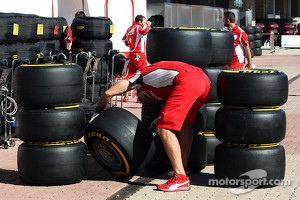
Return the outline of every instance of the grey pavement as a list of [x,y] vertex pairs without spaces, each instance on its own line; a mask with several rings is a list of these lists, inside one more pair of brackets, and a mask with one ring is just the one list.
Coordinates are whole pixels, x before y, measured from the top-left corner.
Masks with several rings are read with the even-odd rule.
[[[255,189],[247,193],[238,195],[231,193],[228,188],[223,187],[209,186],[208,181],[214,178],[214,166],[207,166],[199,174],[191,174],[190,179],[191,179],[192,189],[186,192],[162,192],[156,190],[156,185],[165,182],[165,179],[152,177],[145,175],[134,176],[131,180],[125,180],[119,179],[113,176],[100,167],[90,155],[89,158],[88,177],[79,183],[61,186],[29,186],[24,184],[18,177],[17,164],[17,152],[18,146],[23,142],[16,139],[16,146],[6,149],[0,148],[0,199],[16,200],[23,199],[37,199],[41,200],[52,199],[79,199],[81,200],[94,199],[100,200],[105,199],[127,199],[131,200],[136,199],[150,200],[170,199],[174,200],[181,199],[225,200],[230,199],[244,200],[248,199],[267,200],[300,200],[300,140],[298,131],[300,130],[300,62],[300,49],[286,49],[278,48],[272,53],[268,50],[263,50],[263,55],[254,57],[253,61],[256,66],[260,68],[269,68],[281,70],[287,74],[289,79],[289,94],[288,101],[281,107],[286,113],[287,121],[286,138],[280,143],[284,146],[286,155],[286,168],[284,180],[288,182],[280,186],[269,188]],[[135,102],[137,99],[130,98],[129,102],[123,104],[123,108],[128,110],[140,118],[141,104]]]

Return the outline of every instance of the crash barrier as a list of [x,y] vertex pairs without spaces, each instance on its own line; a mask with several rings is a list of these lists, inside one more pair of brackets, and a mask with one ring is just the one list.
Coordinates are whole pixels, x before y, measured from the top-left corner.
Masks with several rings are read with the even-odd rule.
[[[230,70],[225,70],[219,74],[217,84],[217,92],[219,100],[223,106],[217,110],[215,120],[215,135],[222,143],[216,146],[214,170],[216,178],[220,180],[233,180],[231,187],[242,187],[245,185],[235,184],[246,178],[242,175],[253,170],[263,170],[267,173],[264,177],[267,181],[258,183],[255,187],[274,187],[277,183],[271,184],[270,180],[283,180],[285,173],[285,154],[284,147],[279,143],[285,138],[286,124],[286,119],[285,112],[279,107],[287,101],[288,95],[288,79],[286,74],[280,71],[271,69],[255,69],[253,70],[242,70],[238,71]],[[252,180],[250,176],[246,179]]]
[[18,147],[17,160],[18,173],[21,180],[30,185],[60,185],[77,183],[82,181],[87,176],[88,161],[86,145],[80,141],[84,134],[86,125],[84,111],[79,105],[82,99],[83,83],[83,73],[81,67],[75,64],[31,64],[27,65],[22,65],[16,68],[14,74],[14,83],[13,87],[14,93],[14,97],[19,107],[16,117],[16,136],[24,142]]

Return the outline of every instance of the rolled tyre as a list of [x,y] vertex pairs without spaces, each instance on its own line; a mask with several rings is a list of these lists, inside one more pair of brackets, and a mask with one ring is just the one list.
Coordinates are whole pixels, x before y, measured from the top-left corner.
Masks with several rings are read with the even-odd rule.
[[142,105],[141,118],[142,122],[148,130],[150,127],[152,122],[158,117],[163,106],[165,102],[166,101],[161,101],[159,102],[151,102]]
[[112,107],[104,111],[96,117],[91,120],[87,127],[86,131],[85,140],[91,154],[98,163],[105,169],[112,174],[121,178],[127,179],[132,177],[139,170],[146,166],[152,158],[155,152],[155,148],[153,135],[151,134],[137,117],[128,111],[117,107]]
[[[285,157],[285,151],[283,145],[278,145],[266,147],[259,146],[253,147],[230,147],[220,144],[216,147],[215,156],[215,161],[214,170],[216,179],[226,180],[227,179],[232,180],[236,183],[242,183],[237,181],[253,180],[253,178],[259,180],[265,178],[266,182],[263,181],[259,184],[254,186],[261,188],[273,187],[277,185],[276,182],[284,179],[286,162]],[[242,185],[235,184],[231,185],[227,185],[235,188],[239,186],[245,189]],[[259,177],[257,172],[264,172],[263,176]],[[270,183],[270,180],[275,181]]]
[[282,105],[287,101],[288,95],[288,77],[284,72],[276,70],[270,69],[256,69],[252,70],[242,70],[238,71],[234,70],[225,70],[220,73],[218,77],[217,86],[217,95],[219,100],[223,105],[240,106],[244,107],[265,106],[278,106]]
[[284,139],[286,130],[286,116],[284,111],[278,107],[270,108],[242,109],[221,107],[216,113],[216,122],[215,120],[216,127],[215,136],[221,141],[225,143],[240,144],[257,144],[278,143]]
[[88,163],[87,150],[86,146],[83,142],[77,141],[62,141],[64,142],[48,143],[36,143],[38,144],[30,143],[22,143],[18,148],[17,158],[18,172],[20,178],[26,183],[30,185],[45,186],[59,185],[63,185],[77,183],[81,182],[87,175]]
[[210,31],[212,38],[212,55],[211,60],[209,66],[225,66],[231,63],[233,57],[234,51],[234,37],[231,31],[223,31],[215,29],[210,29]]
[[13,91],[14,97],[18,104],[18,105],[26,107],[46,107],[48,106],[53,107],[53,105],[61,105],[78,103],[82,101],[83,93],[83,74],[82,69],[79,65],[73,64],[68,65],[58,64],[43,64],[39,65],[22,65],[16,68],[14,72],[14,78]]
[[209,64],[211,60],[212,54],[212,38],[211,34],[208,30],[204,29],[196,28],[153,28],[148,31],[146,49],[147,59],[149,63],[154,63],[160,61],[180,61],[188,63],[192,65],[199,66],[205,66]]
[[63,107],[39,109],[25,109],[23,108],[19,109],[16,115],[16,134],[18,138],[26,142],[49,142],[65,140],[74,140],[82,138],[84,135],[86,126],[85,119],[85,114],[83,109],[78,106],[71,106],[67,107]]

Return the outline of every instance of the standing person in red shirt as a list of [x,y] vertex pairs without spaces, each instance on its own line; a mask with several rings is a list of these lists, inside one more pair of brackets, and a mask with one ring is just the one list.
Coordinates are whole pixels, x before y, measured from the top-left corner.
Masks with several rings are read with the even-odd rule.
[[[235,69],[252,68],[252,59],[251,52],[250,50],[248,37],[245,31],[242,30],[235,22],[235,15],[233,12],[227,11],[229,12],[224,12],[223,22],[225,27],[227,27],[234,35],[234,53],[232,62],[228,65],[231,69]],[[245,66],[245,56],[246,55],[247,63]]]
[[101,112],[107,105],[113,96],[118,95],[136,88],[140,89],[138,96],[142,103],[161,101],[165,101],[164,105],[159,115],[156,125],[156,132],[160,138],[166,153],[171,163],[174,172],[173,177],[169,179],[166,183],[157,185],[158,190],[170,192],[173,191],[186,191],[191,189],[189,177],[187,176],[188,160],[193,139],[193,132],[192,125],[197,114],[201,107],[207,100],[210,90],[210,81],[206,74],[200,68],[178,61],[160,61],[137,71],[132,78],[121,80],[107,90],[101,97],[96,108],[96,112]]
[[[149,30],[151,26],[151,22],[146,20],[146,18],[142,15],[137,15],[133,23],[127,30],[123,38],[122,37],[122,41],[124,41],[125,45],[129,47],[129,60],[130,60],[128,68],[129,68],[128,75],[129,77],[133,74],[138,70],[140,70],[146,66],[147,66],[147,61],[145,51],[146,53],[146,37],[145,37]],[[128,100],[128,93],[125,93],[125,96],[123,100],[125,102],[129,101]]]

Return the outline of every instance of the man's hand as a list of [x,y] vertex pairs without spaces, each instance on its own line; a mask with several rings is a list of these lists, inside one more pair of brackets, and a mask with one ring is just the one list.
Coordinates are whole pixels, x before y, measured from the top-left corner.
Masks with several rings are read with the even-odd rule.
[[100,112],[105,109],[105,108],[108,104],[113,96],[122,94],[130,90],[131,90],[131,86],[132,84],[127,80],[121,80],[104,92],[104,93],[101,97],[98,103],[96,108],[96,112]]

